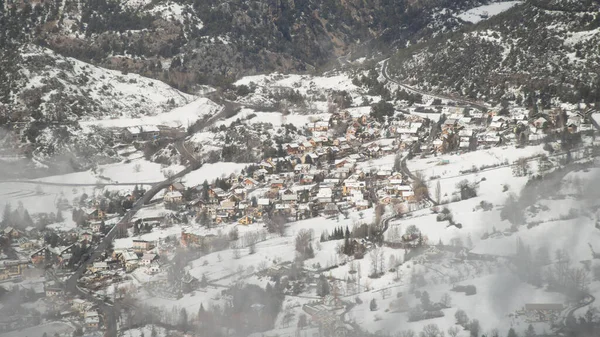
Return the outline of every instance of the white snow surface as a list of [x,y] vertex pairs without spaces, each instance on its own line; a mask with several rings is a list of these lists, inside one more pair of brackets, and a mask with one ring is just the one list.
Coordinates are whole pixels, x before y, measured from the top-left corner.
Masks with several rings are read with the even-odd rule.
[[522,3],[522,1],[508,1],[504,2],[499,2],[481,6],[467,10],[467,11],[460,13],[455,16],[462,20],[473,23],[477,23],[487,18],[501,13],[513,7],[514,6]]
[[220,110],[220,106],[206,98],[199,98],[194,101],[184,106],[174,109],[170,111],[153,116],[147,116],[136,118],[103,119],[99,120],[79,122],[82,128],[85,132],[93,132],[93,126],[104,128],[110,128],[108,127],[118,128],[147,125],[161,125],[173,127],[188,127],[205,116],[211,116]]
[[206,180],[210,183],[217,178],[227,177],[233,173],[238,173],[249,164],[241,163],[217,162],[219,163],[214,163],[204,164],[201,168],[190,173],[184,176],[182,180],[185,185],[191,187],[201,184]]
[[[42,56],[51,58],[56,62],[57,67],[38,71],[33,73],[28,70],[22,71],[27,77],[27,89],[46,86],[47,78],[53,78],[65,86],[64,92],[80,95],[84,93],[86,97],[100,103],[107,112],[101,116],[122,117],[130,117],[139,115],[140,110],[149,115],[157,114],[188,103],[194,100],[195,96],[183,93],[160,81],[151,79],[132,73],[127,74],[114,70],[110,70],[92,65],[73,58],[61,56],[48,49],[36,46],[28,45],[23,48],[23,54],[24,59]],[[91,110],[88,115],[94,115]],[[99,113],[95,113],[97,118]]]

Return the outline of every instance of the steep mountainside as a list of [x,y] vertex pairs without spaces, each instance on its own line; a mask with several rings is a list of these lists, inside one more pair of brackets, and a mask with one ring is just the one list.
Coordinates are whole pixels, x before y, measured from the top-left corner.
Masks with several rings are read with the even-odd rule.
[[404,80],[428,89],[458,94],[474,98],[499,100],[503,99],[523,101],[529,104],[536,101],[544,107],[551,106],[551,97],[557,97],[564,102],[600,102],[600,17],[598,1],[530,0],[480,24],[465,28],[445,39],[433,41],[400,51],[391,59],[389,72]]
[[31,40],[65,55],[113,69],[125,70],[160,79],[185,91],[200,83],[221,84],[241,75],[274,71],[301,71],[313,69],[353,50],[361,44],[371,52],[391,46],[403,46],[409,41],[416,42],[457,28],[462,22],[454,14],[491,1],[485,0],[438,0],[416,1],[404,0],[352,1],[332,0],[323,1],[307,0],[273,0],[269,1],[239,0],[225,2],[214,0],[160,0],[156,1],[74,0],[52,0],[41,2],[27,2],[4,0],[5,12],[15,29],[14,36]]

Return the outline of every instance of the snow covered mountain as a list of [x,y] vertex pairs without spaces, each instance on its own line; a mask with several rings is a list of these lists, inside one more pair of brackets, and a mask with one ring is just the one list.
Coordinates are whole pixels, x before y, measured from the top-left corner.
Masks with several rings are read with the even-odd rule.
[[[398,78],[429,90],[438,91],[487,100],[510,100],[518,102],[541,100],[544,108],[550,107],[550,98],[572,103],[582,102],[591,103],[600,101],[600,74],[598,70],[600,63],[600,15],[598,11],[599,1],[553,1],[537,0],[523,2],[498,15],[478,24],[464,27],[460,32],[447,38],[399,51],[390,63],[390,72],[395,73]],[[468,15],[465,19],[475,22],[474,16]]]

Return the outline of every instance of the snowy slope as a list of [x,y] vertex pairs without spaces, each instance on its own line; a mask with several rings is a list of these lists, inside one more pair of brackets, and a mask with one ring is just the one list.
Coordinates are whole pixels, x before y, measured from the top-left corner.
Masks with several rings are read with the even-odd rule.
[[23,54],[22,73],[26,75],[26,83],[20,94],[30,100],[40,100],[39,109],[42,114],[49,115],[60,113],[69,113],[69,111],[59,111],[64,99],[75,101],[76,106],[69,109],[75,115],[102,117],[131,117],[156,114],[190,102],[196,97],[181,92],[160,81],[151,79],[135,74],[125,74],[119,71],[110,70],[95,66],[72,58],[59,55],[48,49],[29,45],[24,47]]
[[473,23],[477,23],[490,17],[498,14],[507,10],[516,5],[522,3],[522,1],[508,1],[504,2],[494,3],[487,5],[480,6],[460,13],[455,16],[464,21]]
[[144,125],[162,125],[174,127],[187,127],[206,116],[210,117],[220,110],[220,106],[206,98],[198,98],[190,103],[166,112],[151,116],[142,116],[135,118],[96,119],[79,122],[85,132],[92,132],[91,126],[97,126],[102,128],[113,127],[126,127]]

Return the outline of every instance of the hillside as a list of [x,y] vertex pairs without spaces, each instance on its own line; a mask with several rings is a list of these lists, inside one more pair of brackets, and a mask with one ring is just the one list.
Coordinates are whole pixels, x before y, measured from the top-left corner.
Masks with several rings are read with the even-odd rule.
[[[160,81],[129,73],[101,68],[69,57],[64,57],[48,49],[28,44],[19,49],[20,62],[15,69],[17,76],[9,97],[9,104],[0,106],[4,113],[0,114],[0,124],[5,126],[2,136],[2,154],[22,154],[46,164],[54,164],[72,161],[71,165],[73,169],[81,165],[88,166],[102,157],[112,157],[116,154],[111,148],[114,142],[109,134],[102,132],[87,132],[82,126],[98,125],[112,121],[113,125],[120,126],[119,121],[163,114],[194,101],[198,97],[183,93]],[[139,124],[160,124],[160,116],[156,123],[149,120]]]
[[600,101],[599,51],[600,41],[600,16],[598,12],[598,1],[553,1],[538,0],[527,1],[481,23],[466,27],[444,39],[440,39],[399,51],[390,62],[390,70],[397,78],[417,85],[428,90],[459,94],[473,98],[495,100],[508,99],[531,106],[531,102],[536,101],[546,108],[551,106],[551,97],[560,101],[574,103],[580,102],[591,103]]
[[46,46],[62,54],[113,69],[126,70],[162,80],[182,90],[191,90],[197,84],[223,84],[238,76],[275,71],[305,71],[317,69],[352,51],[358,54],[375,54],[393,47],[424,40],[444,32],[453,31],[464,23],[456,14],[493,1],[482,0],[380,1],[372,2],[332,0],[326,1],[309,1],[278,0],[267,3],[249,0],[238,0],[225,3],[212,0],[113,1],[109,0],[83,1],[73,0],[53,1],[33,4],[23,3],[12,7],[6,4],[7,26],[13,28],[12,37]]

